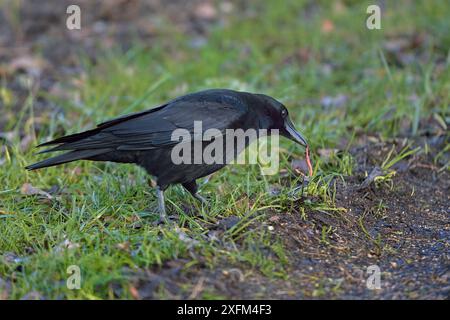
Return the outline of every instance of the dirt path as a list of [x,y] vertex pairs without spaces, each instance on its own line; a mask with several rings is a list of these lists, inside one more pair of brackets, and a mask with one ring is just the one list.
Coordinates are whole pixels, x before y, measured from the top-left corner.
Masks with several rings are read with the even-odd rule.
[[[388,143],[377,146],[373,145],[357,148],[353,151],[358,163],[358,172],[353,176],[345,178],[345,183],[336,179],[336,207],[345,209],[339,212],[320,210],[307,210],[307,218],[301,218],[300,209],[304,204],[301,199],[297,205],[298,211],[275,215],[268,213],[268,219],[274,227],[275,234],[281,238],[289,255],[288,279],[270,280],[256,271],[248,272],[242,266],[224,265],[213,270],[200,266],[187,272],[181,271],[186,261],[172,261],[148,273],[134,274],[141,298],[153,298],[157,288],[162,288],[163,295],[174,298],[194,298],[181,291],[181,285],[188,283],[201,291],[215,292],[223,297],[249,299],[261,298],[280,299],[330,298],[347,299],[448,299],[450,292],[450,261],[449,176],[447,172],[437,173],[427,158],[422,156],[400,162],[397,166],[398,173],[393,179],[393,187],[371,184],[366,188],[360,189],[364,178],[363,171],[382,161],[392,146]],[[380,289],[376,289],[376,281],[369,278],[377,268],[380,272]],[[333,230],[324,239],[321,233],[329,228]]]

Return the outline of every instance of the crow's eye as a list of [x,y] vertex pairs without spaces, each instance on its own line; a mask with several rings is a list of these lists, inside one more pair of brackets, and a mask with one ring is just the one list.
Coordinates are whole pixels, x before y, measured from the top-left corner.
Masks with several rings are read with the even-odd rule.
[[283,118],[287,116],[288,113],[286,109],[284,109],[281,111],[281,115]]

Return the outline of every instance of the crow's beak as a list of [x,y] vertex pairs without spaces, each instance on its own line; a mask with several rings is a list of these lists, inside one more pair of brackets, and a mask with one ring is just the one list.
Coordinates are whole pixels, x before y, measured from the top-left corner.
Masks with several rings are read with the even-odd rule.
[[295,128],[291,121],[287,116],[284,123],[284,128],[286,131],[285,136],[290,139],[296,142],[305,147],[307,147],[308,144],[306,140]]

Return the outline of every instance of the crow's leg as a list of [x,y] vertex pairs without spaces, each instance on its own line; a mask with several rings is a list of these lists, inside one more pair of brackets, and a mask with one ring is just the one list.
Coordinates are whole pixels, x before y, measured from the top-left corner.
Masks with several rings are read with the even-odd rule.
[[169,221],[166,212],[165,205],[164,190],[158,186],[157,185],[156,189],[158,201],[158,208],[160,217],[159,218],[155,223],[157,225],[166,223]]
[[162,188],[158,186],[156,187],[158,202],[158,207],[160,218],[153,224],[157,225],[169,223],[175,221],[173,220],[177,220],[177,216],[167,216],[165,206],[165,201],[164,192],[165,188]]
[[207,205],[208,203],[209,202],[196,191],[198,191],[198,187],[196,182],[195,180],[190,182],[182,184],[185,189],[190,192],[192,196],[202,203],[203,205]]

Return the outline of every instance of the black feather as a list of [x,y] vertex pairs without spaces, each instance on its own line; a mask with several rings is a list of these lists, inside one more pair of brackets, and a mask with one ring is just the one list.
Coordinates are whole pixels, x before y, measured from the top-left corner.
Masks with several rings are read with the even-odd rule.
[[57,165],[73,161],[90,158],[95,156],[109,152],[112,149],[97,149],[95,150],[77,150],[73,151],[60,155],[47,159],[25,167],[28,170],[34,170],[38,169]]
[[227,129],[279,129],[281,134],[293,139],[285,129],[286,119],[281,116],[281,110],[286,111],[284,106],[273,98],[264,95],[221,89],[213,89],[186,95],[169,102],[156,108],[120,117],[101,123],[94,129],[66,136],[44,143],[38,146],[55,146],[41,152],[71,151],[26,167],[28,171],[78,160],[109,161],[123,163],[134,163],[146,169],[147,172],[156,178],[158,185],[162,191],[170,184],[179,183],[190,186],[191,192],[196,179],[212,173],[223,167],[227,163],[215,164],[174,164],[171,157],[172,148],[179,142],[172,139],[172,132],[179,128],[186,129],[196,140],[201,139],[204,147],[211,142],[211,138],[204,141],[202,136],[194,136],[194,121],[202,121],[202,132],[211,129],[218,129],[218,134],[225,136]]

